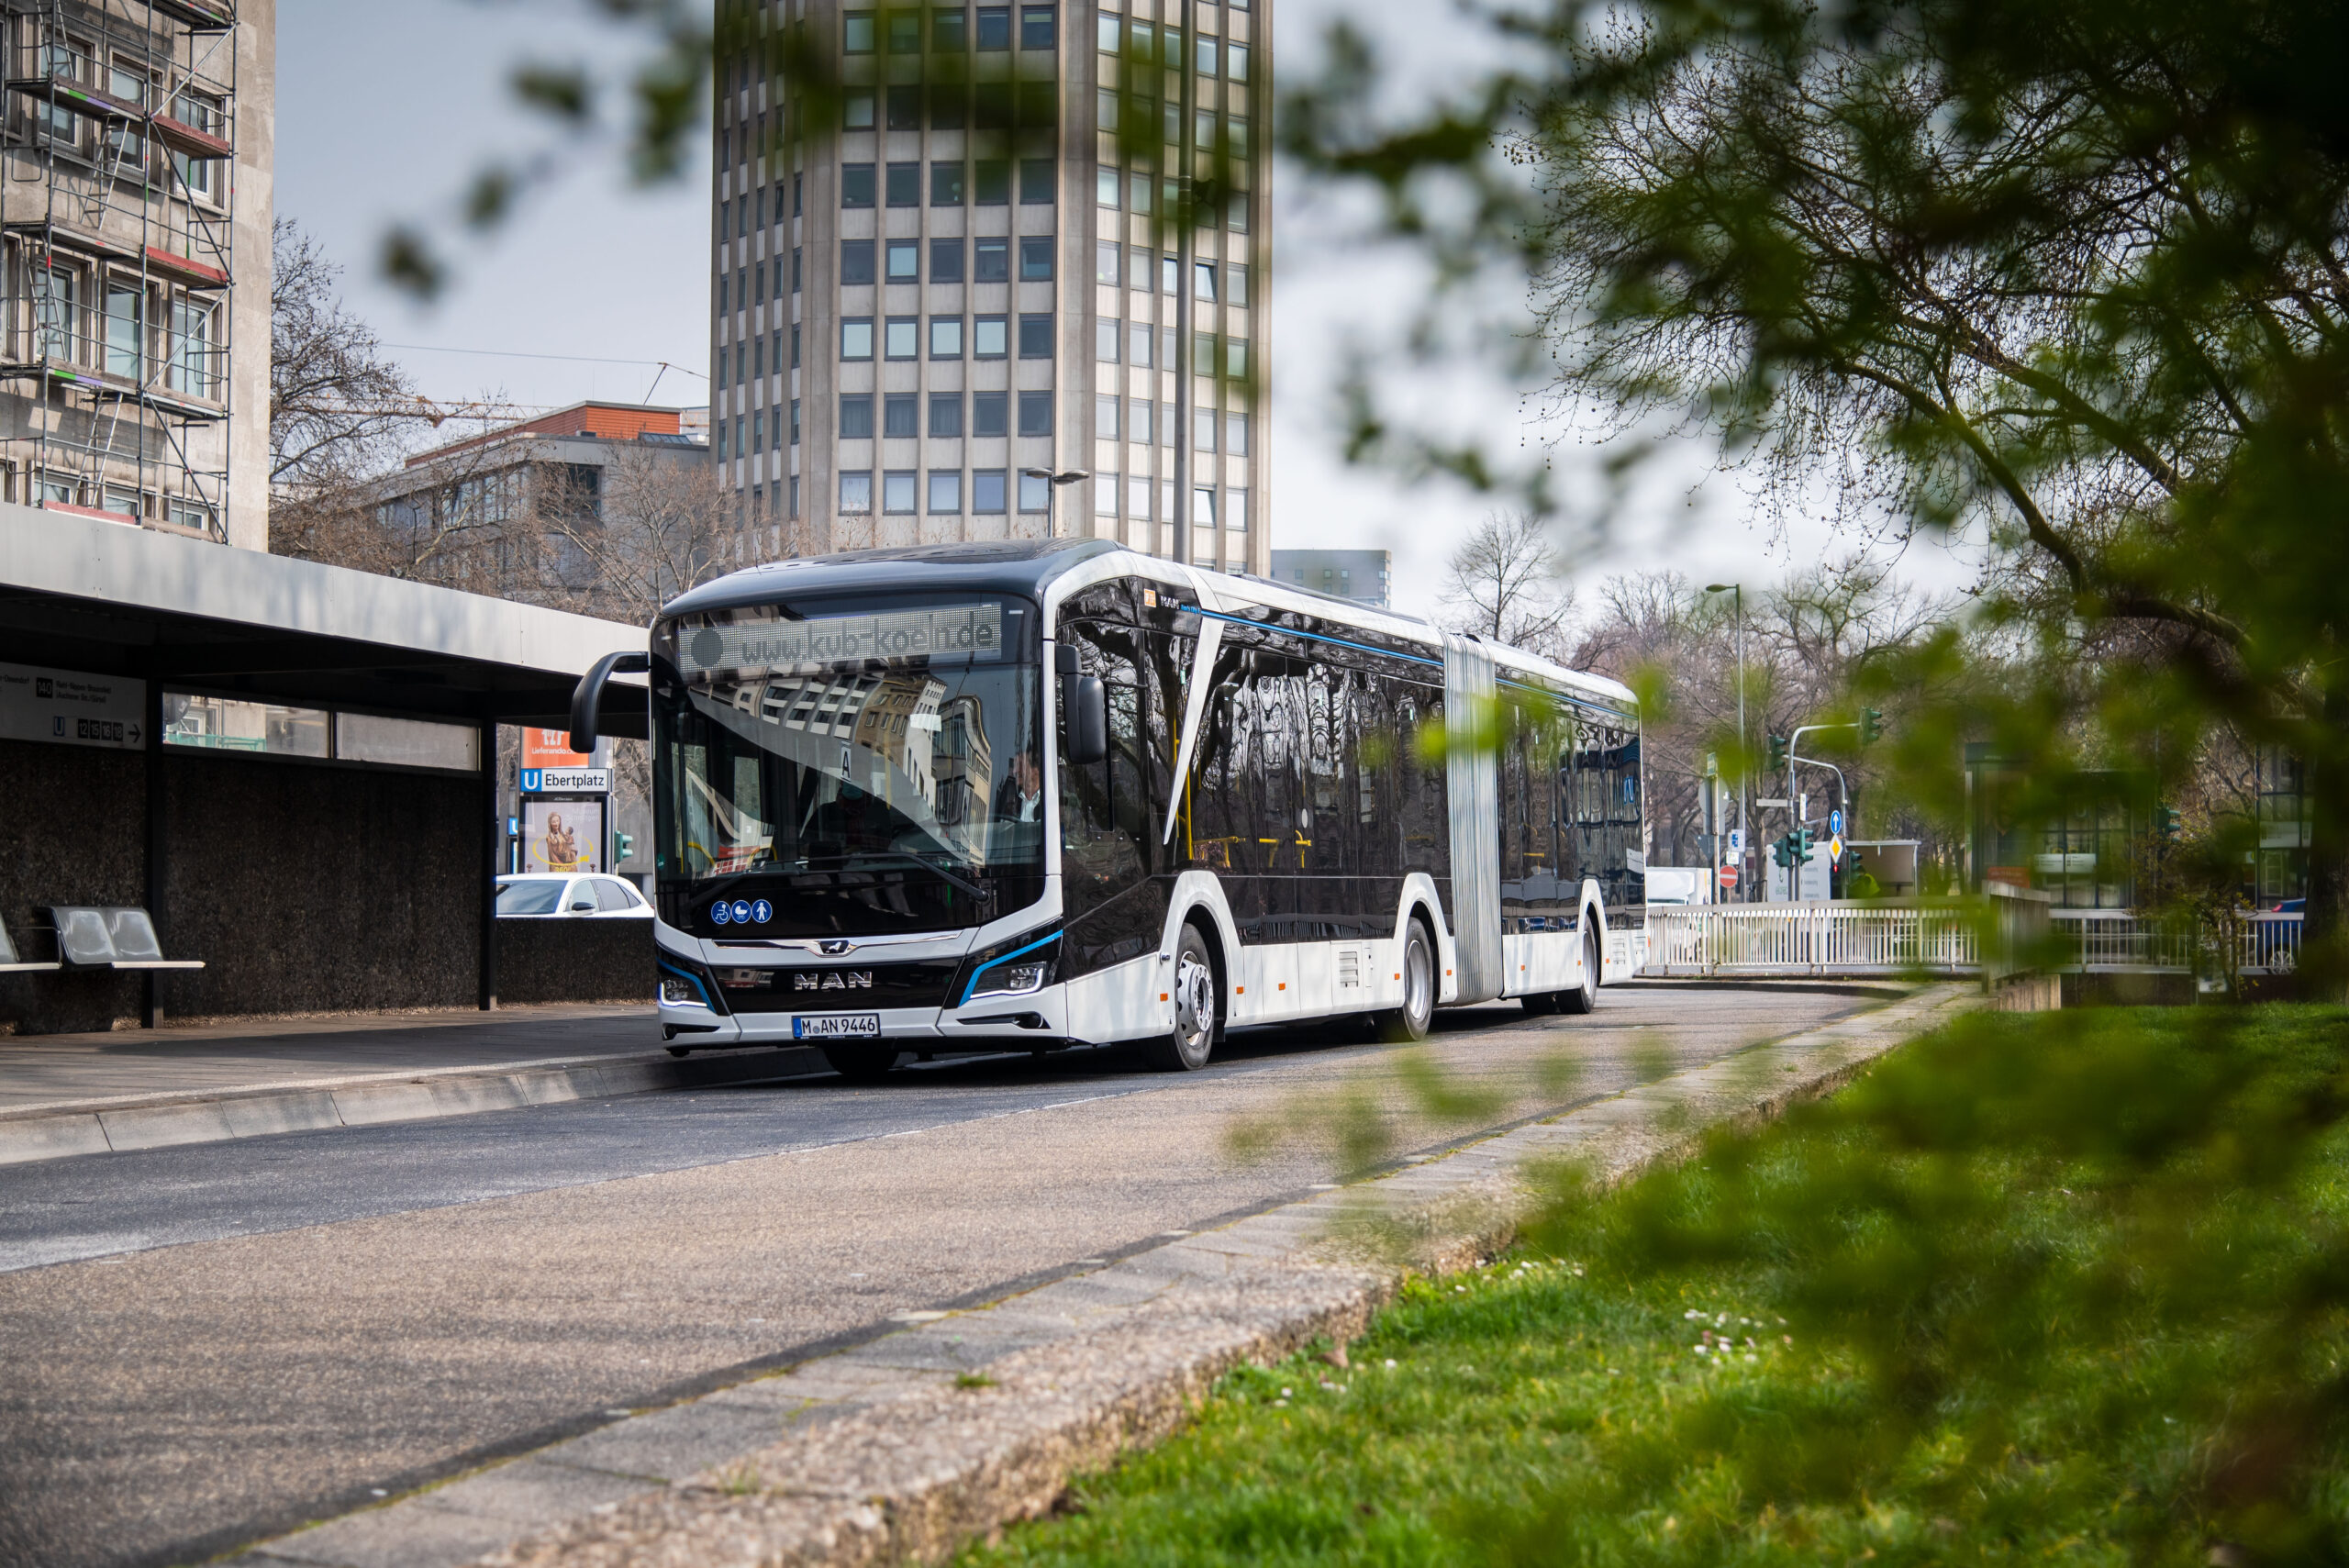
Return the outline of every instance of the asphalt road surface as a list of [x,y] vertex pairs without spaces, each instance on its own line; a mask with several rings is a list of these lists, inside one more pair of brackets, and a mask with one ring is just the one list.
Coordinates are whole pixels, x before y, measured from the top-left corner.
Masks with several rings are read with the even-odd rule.
[[[1481,1130],[1413,1121],[1391,1088],[1389,1051],[1342,1029],[1236,1035],[1205,1072],[1162,1076],[1114,1051],[933,1064],[864,1088],[826,1075],[702,1091],[0,1167],[0,1562],[69,1568],[193,1562],[300,1524],[888,1328],[891,1314],[987,1300],[1079,1265],[1297,1196],[1337,1173],[1319,1126],[1333,1085],[1365,1075],[1396,1109],[1398,1150],[1431,1150]],[[1496,1127],[1827,1021],[1883,995],[1865,987],[1669,984],[1609,988],[1590,1018],[1528,1018],[1509,1006],[1441,1014],[1433,1053],[1452,1072],[1497,1090]],[[1235,1123],[1285,1118],[1272,1155],[1244,1162],[1230,1152]]]

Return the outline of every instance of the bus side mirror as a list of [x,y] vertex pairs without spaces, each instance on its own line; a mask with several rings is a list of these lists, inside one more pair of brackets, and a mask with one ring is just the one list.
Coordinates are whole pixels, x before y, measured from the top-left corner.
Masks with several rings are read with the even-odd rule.
[[1098,676],[1080,676],[1063,681],[1066,716],[1067,761],[1077,767],[1102,763],[1108,757],[1108,719],[1105,684]]
[[650,671],[650,655],[640,652],[618,652],[602,656],[574,688],[569,717],[569,743],[573,752],[592,753],[598,736],[598,717],[603,689],[611,675],[617,673],[643,673]]

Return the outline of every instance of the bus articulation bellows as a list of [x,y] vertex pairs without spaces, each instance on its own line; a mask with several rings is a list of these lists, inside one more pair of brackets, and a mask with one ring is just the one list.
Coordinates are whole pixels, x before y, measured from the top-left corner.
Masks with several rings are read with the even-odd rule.
[[800,1040],[852,1077],[877,1076],[906,1058],[1131,1041],[1163,1068],[1198,1068],[1230,1027],[1369,1014],[1397,1038],[1423,1038],[1435,1007],[1515,996],[1534,1011],[1587,1012],[1601,984],[1642,962],[1646,836],[1638,708],[1627,687],[1397,615],[1261,580],[1184,567],[1091,539],[909,547],[768,563],[697,588],[663,608],[645,657],[607,661],[581,684],[573,743],[587,741],[610,667],[649,667],[660,1017],[674,1049]]

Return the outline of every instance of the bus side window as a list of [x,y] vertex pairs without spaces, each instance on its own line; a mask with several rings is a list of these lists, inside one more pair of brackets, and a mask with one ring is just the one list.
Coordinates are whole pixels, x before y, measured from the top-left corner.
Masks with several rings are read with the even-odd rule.
[[1065,910],[1073,921],[1141,881],[1145,873],[1149,813],[1144,771],[1139,751],[1140,697],[1133,658],[1133,628],[1081,623],[1062,628],[1059,640],[1078,650],[1083,673],[1103,679],[1108,707],[1108,756],[1103,762],[1081,767],[1063,761],[1059,768]]

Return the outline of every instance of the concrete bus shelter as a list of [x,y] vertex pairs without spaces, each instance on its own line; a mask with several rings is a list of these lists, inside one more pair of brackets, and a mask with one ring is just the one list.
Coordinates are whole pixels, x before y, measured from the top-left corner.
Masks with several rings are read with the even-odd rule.
[[[505,840],[496,792],[496,726],[564,724],[576,678],[604,653],[644,647],[640,628],[22,506],[0,507],[0,919],[22,961],[58,957],[48,909],[55,906],[141,906],[152,913],[164,955],[206,965],[187,972],[81,970],[0,974],[0,1030],[37,1033],[114,1028],[131,1021],[496,1004],[500,964],[491,882]],[[607,733],[643,735],[641,686],[609,693]],[[610,958],[579,953],[582,984]]]

